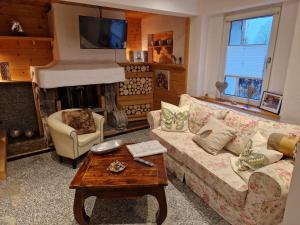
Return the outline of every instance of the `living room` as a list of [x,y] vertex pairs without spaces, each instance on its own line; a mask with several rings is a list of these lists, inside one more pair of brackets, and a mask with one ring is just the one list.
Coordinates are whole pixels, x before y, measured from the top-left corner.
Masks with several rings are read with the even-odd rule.
[[300,29],[300,0],[271,0],[227,1],[215,0],[161,1],[65,0],[6,0],[0,2],[0,64],[1,70],[0,93],[0,224],[213,224],[220,225],[231,224],[260,225],[275,224],[298,225],[297,203],[300,175],[300,166],[296,156],[300,135],[298,73]]

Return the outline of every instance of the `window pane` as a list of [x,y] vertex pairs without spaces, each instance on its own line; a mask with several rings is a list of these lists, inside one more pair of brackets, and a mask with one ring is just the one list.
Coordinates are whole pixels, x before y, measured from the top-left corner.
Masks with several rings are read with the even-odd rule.
[[264,45],[251,45],[247,46],[227,46],[227,53],[225,67],[225,75],[232,75],[236,76],[237,75],[243,77],[252,77],[263,78],[265,65],[265,61],[267,56],[268,50],[268,46]]
[[228,95],[236,95],[236,90],[237,78],[235,77],[227,76],[226,75],[225,80],[228,84],[228,86],[225,91],[225,94]]
[[243,21],[241,20],[237,20],[239,21],[235,21],[231,22],[230,36],[229,39],[229,45],[241,45],[242,35],[242,27]]
[[245,26],[244,43],[248,45],[268,45],[269,43],[272,28],[273,16],[267,16],[269,17],[264,17],[249,19],[245,20]]
[[252,99],[259,100],[260,98],[262,86],[262,80],[260,79],[252,79],[240,78],[239,81],[239,91],[238,96],[243,98],[247,98],[247,91],[248,87],[252,86],[255,87],[256,92],[252,98]]

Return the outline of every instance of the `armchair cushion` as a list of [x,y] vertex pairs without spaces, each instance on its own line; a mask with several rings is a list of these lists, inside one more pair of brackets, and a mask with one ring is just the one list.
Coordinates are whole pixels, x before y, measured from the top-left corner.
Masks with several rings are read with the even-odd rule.
[[75,129],[77,134],[79,135],[92,133],[96,132],[96,127],[95,122],[92,113],[93,112],[89,109],[79,109],[81,110],[67,111],[63,111],[62,114],[62,118],[64,123],[74,128]]
[[78,140],[78,145],[82,147],[97,139],[101,140],[100,139],[100,132],[99,130],[93,133],[80,135],[77,136]]

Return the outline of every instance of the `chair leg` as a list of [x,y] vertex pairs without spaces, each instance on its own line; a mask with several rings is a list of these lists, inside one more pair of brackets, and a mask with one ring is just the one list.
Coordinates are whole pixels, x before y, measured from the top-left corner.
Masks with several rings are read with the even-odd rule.
[[63,157],[61,156],[59,156],[59,162],[62,163],[63,163]]
[[76,169],[77,167],[77,159],[73,159],[72,161],[72,165],[73,169]]

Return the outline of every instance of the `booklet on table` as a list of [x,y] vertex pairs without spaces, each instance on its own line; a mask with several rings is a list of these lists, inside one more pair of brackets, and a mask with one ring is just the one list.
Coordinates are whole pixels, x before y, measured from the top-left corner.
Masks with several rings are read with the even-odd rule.
[[152,141],[143,142],[135,144],[127,145],[127,148],[134,158],[139,157],[143,157],[152,155],[159,154],[167,152],[167,149],[158,142],[160,141],[154,140],[150,140]]

